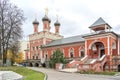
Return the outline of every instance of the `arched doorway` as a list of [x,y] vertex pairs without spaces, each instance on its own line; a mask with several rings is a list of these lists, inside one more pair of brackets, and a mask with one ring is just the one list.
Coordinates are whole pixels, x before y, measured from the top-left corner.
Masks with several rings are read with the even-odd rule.
[[39,64],[37,63],[35,63],[35,67],[39,67]]
[[28,66],[33,67],[33,64],[31,63],[28,64],[30,65]]
[[90,54],[91,58],[100,58],[105,54],[105,50],[104,45],[102,42],[97,42],[93,43],[90,47]]
[[118,72],[120,72],[120,63],[118,66]]

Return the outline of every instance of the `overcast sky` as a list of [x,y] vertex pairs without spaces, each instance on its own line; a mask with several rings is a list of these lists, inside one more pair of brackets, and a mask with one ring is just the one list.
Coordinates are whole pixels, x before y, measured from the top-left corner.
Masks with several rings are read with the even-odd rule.
[[56,20],[56,14],[60,15],[59,16],[59,21],[61,24],[60,30],[60,34],[64,36],[65,37],[73,36],[77,35],[86,34],[84,33],[89,33],[90,31],[88,27],[92,24],[100,17],[102,17],[112,28],[113,26],[113,31],[120,34],[120,0],[9,0],[14,4],[15,4],[24,11],[24,14],[27,19],[23,24],[24,37],[25,36],[26,36],[33,33],[33,27],[32,23],[34,20],[36,16],[35,16],[37,13],[37,18],[40,24],[39,26],[39,30],[40,32],[43,28],[42,24],[42,20],[41,20],[44,16],[45,12],[44,8],[45,9],[47,6],[49,10],[48,15],[48,16],[51,20],[51,32],[54,32],[54,25],[53,25]]

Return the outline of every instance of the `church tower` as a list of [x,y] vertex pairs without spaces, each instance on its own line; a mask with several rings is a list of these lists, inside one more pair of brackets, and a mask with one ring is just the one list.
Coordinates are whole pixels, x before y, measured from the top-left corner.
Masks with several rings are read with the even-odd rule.
[[36,18],[33,22],[34,29],[34,33],[38,33],[38,27],[39,23]]
[[42,19],[43,25],[43,31],[45,31],[49,32],[50,30],[50,25],[51,21],[48,17],[48,8],[46,8],[45,11],[45,15]]
[[55,23],[54,22],[55,30],[55,34],[58,34],[59,35],[60,24],[58,20],[58,16],[57,15],[57,19]]

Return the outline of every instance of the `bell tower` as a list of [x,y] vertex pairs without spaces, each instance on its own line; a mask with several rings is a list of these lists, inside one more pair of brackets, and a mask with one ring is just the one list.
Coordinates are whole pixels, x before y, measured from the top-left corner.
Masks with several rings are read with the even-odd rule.
[[51,21],[48,17],[48,8],[46,8],[45,11],[45,15],[42,19],[43,25],[43,31],[45,31],[49,32],[50,30],[50,25]]

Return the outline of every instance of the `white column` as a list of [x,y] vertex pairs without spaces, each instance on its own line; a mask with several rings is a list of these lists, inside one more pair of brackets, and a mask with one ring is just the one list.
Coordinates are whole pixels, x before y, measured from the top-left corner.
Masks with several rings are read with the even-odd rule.
[[118,55],[120,55],[120,41],[118,37]]
[[110,39],[109,35],[107,40],[108,44],[108,55],[110,55],[110,41],[109,37]]
[[105,32],[107,32],[107,26],[105,24]]
[[85,42],[85,57],[87,54],[87,39]]
[[43,44],[46,45],[46,38],[44,36],[43,40]]

